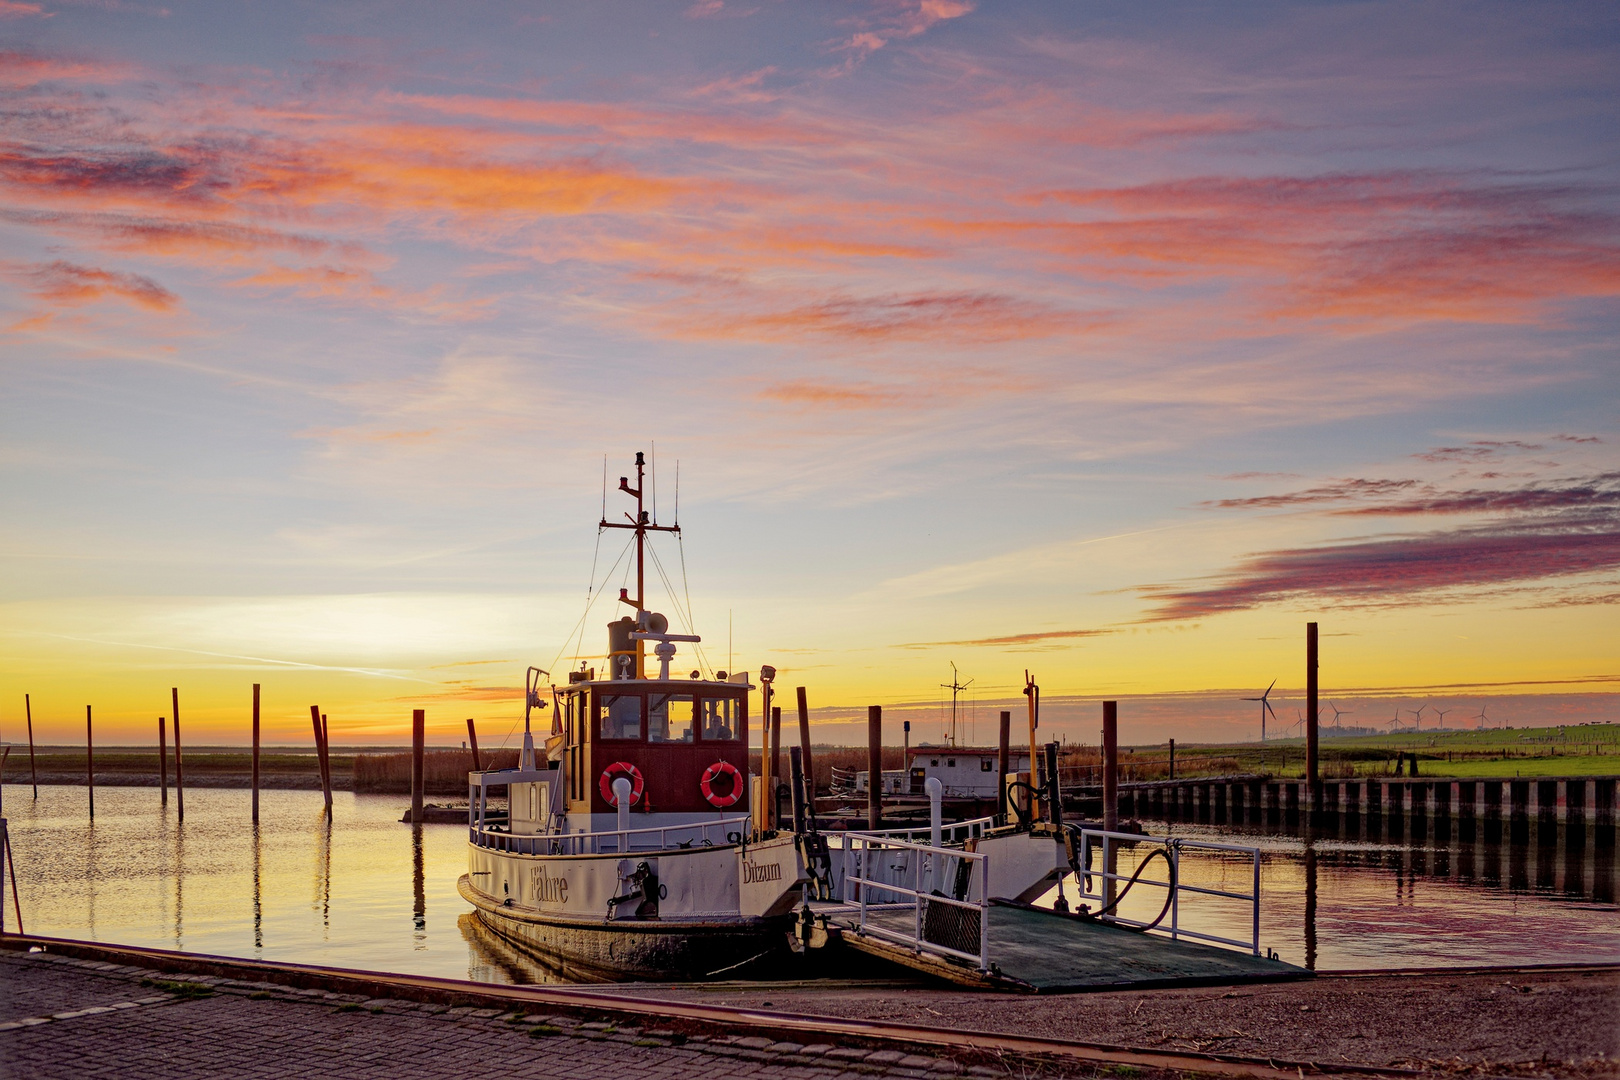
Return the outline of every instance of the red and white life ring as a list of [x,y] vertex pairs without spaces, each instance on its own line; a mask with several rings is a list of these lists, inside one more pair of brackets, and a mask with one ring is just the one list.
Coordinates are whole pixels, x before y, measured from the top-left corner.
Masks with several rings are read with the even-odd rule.
[[611,785],[618,774],[624,774],[632,783],[630,802],[632,806],[639,802],[644,790],[644,777],[633,764],[622,761],[611,764],[605,768],[599,779],[599,791],[605,802],[616,808],[618,804]]
[[[742,796],[744,785],[742,776],[738,769],[728,762],[722,760],[711,765],[703,774],[700,783],[702,794],[709,803],[717,808],[726,808],[736,803]],[[728,775],[731,782],[731,792],[727,795],[718,795],[713,789],[713,780],[722,773]]]

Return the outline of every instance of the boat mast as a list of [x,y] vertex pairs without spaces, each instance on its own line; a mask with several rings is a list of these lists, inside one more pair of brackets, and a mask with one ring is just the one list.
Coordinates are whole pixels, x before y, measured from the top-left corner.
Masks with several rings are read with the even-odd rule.
[[[646,535],[649,531],[680,533],[679,525],[664,527],[649,520],[649,515],[644,508],[644,494],[645,454],[638,451],[635,458],[636,472],[636,485],[632,490],[627,477],[621,476],[619,489],[636,499],[636,511],[634,517],[626,513],[629,523],[611,522],[604,517],[599,524],[601,528],[633,529],[635,533],[636,559],[636,596],[632,601],[626,589],[620,589],[620,600],[636,609],[637,629],[644,629],[645,607],[645,590],[644,563]],[[635,678],[645,678],[644,641],[635,639],[636,655]]]

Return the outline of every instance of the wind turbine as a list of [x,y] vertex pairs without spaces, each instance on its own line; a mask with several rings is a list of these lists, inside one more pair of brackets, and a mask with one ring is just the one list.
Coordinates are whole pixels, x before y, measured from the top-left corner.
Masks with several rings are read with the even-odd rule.
[[1443,710],[1436,708],[1434,710],[1439,716],[1439,726],[1443,730],[1444,718],[1447,712],[1456,711],[1454,706],[1451,710]]
[[1333,712],[1333,725],[1335,730],[1340,729],[1340,717],[1343,715],[1349,715],[1353,713],[1353,710],[1340,710],[1333,701],[1329,701],[1328,703]]
[[951,662],[953,676],[951,684],[940,684],[941,688],[949,688],[952,692],[951,731],[950,745],[957,746],[957,702],[959,692],[971,685],[974,679],[970,678],[966,683],[960,682],[959,673],[954,662]]
[[1485,708],[1482,704],[1480,712],[1475,718],[1478,721],[1477,726],[1477,730],[1485,730],[1485,725],[1488,720]]
[[1265,725],[1266,715],[1269,710],[1274,720],[1276,716],[1275,712],[1269,702],[1269,694],[1274,687],[1277,680],[1275,678],[1272,683],[1263,694],[1258,697],[1249,697],[1241,699],[1247,701],[1257,701],[1262,704],[1261,719],[1261,741],[1264,742],[1266,738]]
[[1414,711],[1410,710],[1405,711],[1412,711],[1414,716],[1414,731],[1421,731],[1421,714],[1428,706],[1424,705]]
[[1402,710],[1397,708],[1389,724],[1391,733],[1397,732],[1400,728],[1400,722],[1399,717]]

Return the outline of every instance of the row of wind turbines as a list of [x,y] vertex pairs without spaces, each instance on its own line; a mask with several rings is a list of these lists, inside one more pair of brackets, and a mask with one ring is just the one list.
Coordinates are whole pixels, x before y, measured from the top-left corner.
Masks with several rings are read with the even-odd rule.
[[[1444,718],[1448,713],[1458,711],[1456,706],[1445,709],[1426,703],[1414,710],[1397,708],[1392,719],[1386,722],[1390,733],[1420,732],[1424,712],[1431,711],[1438,715],[1437,727],[1443,727]],[[1274,722],[1278,722],[1278,717],[1268,697],[1278,680],[1274,679],[1264,692],[1256,697],[1245,697],[1240,700],[1261,703],[1260,736],[1262,742],[1267,739],[1266,722],[1268,713]],[[1325,701],[1333,713],[1332,730],[1338,730],[1341,726],[1341,717],[1352,714],[1354,710],[1341,710],[1332,700]],[[1297,721],[1285,728],[1285,739],[1300,730],[1305,722],[1302,710],[1296,709]],[[1491,722],[1482,703],[1479,713],[1475,717],[1477,730],[1485,730]],[[1408,727],[1402,718],[1403,714],[1410,715],[1413,720]]]

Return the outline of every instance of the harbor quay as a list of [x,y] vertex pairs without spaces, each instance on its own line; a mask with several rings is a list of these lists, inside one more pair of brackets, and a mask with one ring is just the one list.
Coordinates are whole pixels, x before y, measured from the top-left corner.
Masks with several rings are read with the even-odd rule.
[[[1120,784],[1119,813],[1163,820],[1184,820],[1239,825],[1317,824],[1331,826],[1365,822],[1370,833],[1385,830],[1400,837],[1403,822],[1456,821],[1459,831],[1471,840],[1476,826],[1485,837],[1501,840],[1504,821],[1512,838],[1526,838],[1531,828],[1559,824],[1580,828],[1591,824],[1601,846],[1614,847],[1618,778],[1613,776],[1486,779],[1425,778],[1404,780],[1378,779],[1318,780],[1314,786],[1306,780],[1245,777],[1212,777]],[[1086,791],[1073,794],[1075,808],[1086,809]],[[1092,788],[1090,801],[1101,803],[1100,789]]]
[[81,942],[25,951],[26,940],[12,937],[0,951],[0,1076],[74,1079],[99,1075],[170,1080],[220,1076],[466,1077],[499,1059],[503,1076],[562,1078],[757,1076],[835,1080],[840,1077],[1142,1077],[1245,1076],[1273,1080],[1310,1075],[1614,1077],[1619,1049],[1620,965],[1325,975],[1310,982],[1034,997],[965,992],[922,983],[616,985],[582,990],[484,985],[197,957],[146,955]]

